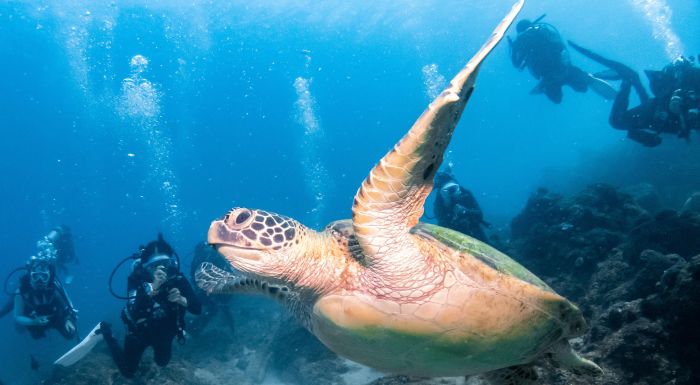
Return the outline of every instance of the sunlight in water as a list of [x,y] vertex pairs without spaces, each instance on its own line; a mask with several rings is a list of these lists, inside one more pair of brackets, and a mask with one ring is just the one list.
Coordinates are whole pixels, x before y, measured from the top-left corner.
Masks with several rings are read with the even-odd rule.
[[310,91],[312,79],[297,77],[294,82],[294,86],[297,96],[297,100],[295,103],[297,120],[304,130],[304,135],[302,141],[302,158],[301,162],[305,173],[305,183],[309,194],[313,196],[315,204],[310,213],[310,218],[314,227],[319,228],[320,224],[321,215],[325,206],[324,198],[329,180],[328,173],[319,156],[319,150],[323,136],[323,131],[319,122],[315,108],[315,101]]
[[122,81],[122,92],[120,98],[119,109],[122,116],[137,120],[153,120],[157,121],[160,114],[160,96],[158,91],[148,79],[142,77],[143,72],[148,68],[148,60],[144,57],[140,55],[136,55],[130,60],[131,75]]
[[683,47],[679,38],[673,30],[671,25],[672,11],[665,0],[631,0],[634,6],[643,13],[652,26],[652,31],[654,38],[663,42],[665,50],[666,56],[672,60],[683,54]]
[[130,61],[131,72],[129,77],[123,79],[121,93],[117,105],[118,112],[122,118],[131,122],[142,138],[147,141],[149,149],[153,152],[149,171],[151,180],[158,185],[164,201],[166,216],[163,221],[172,233],[178,233],[181,225],[181,216],[178,189],[178,185],[171,164],[171,139],[164,133],[159,120],[161,112],[160,105],[161,95],[158,89],[147,79],[143,75],[147,69],[149,62],[147,58],[141,55],[135,55]]

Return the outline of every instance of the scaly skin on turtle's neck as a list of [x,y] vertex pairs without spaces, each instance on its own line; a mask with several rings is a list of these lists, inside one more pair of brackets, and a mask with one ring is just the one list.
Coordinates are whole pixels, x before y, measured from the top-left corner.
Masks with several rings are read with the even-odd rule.
[[387,256],[379,263],[374,263],[368,266],[366,260],[351,251],[351,243],[355,242],[351,226],[345,226],[346,231],[342,233],[331,230],[316,232],[307,228],[305,236],[297,247],[285,251],[286,256],[278,259],[281,263],[264,273],[289,282],[309,300],[313,301],[320,296],[333,292],[345,290],[355,292],[363,292],[380,299],[399,300],[419,300],[429,296],[439,289],[444,277],[444,265],[433,255],[438,255],[439,250],[421,250],[430,246],[424,242],[413,241],[400,252],[395,255]]

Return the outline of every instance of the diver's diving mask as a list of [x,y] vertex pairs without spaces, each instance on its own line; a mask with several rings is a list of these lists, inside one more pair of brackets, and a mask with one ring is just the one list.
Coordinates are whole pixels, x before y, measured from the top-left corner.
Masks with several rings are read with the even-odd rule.
[[459,185],[456,183],[452,182],[448,182],[443,185],[440,190],[440,193],[443,194],[443,197],[452,197],[456,195],[459,191]]
[[50,279],[51,274],[48,266],[40,265],[33,268],[30,273],[30,283],[34,286],[46,286]]
[[166,272],[170,272],[174,266],[173,260],[171,256],[163,254],[157,254],[152,256],[145,261],[142,266],[150,272],[152,273],[160,267],[164,269]]

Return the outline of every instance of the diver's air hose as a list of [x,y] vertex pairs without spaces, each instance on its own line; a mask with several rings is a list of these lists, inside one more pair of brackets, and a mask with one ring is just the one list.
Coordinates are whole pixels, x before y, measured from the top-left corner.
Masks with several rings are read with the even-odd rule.
[[132,298],[128,296],[124,297],[117,294],[114,292],[112,284],[113,278],[116,272],[126,261],[133,260],[140,258],[140,254],[136,254],[125,258],[118,263],[112,271],[109,277],[108,285],[110,293],[117,299],[128,300]]
[[15,269],[10,272],[6,278],[4,282],[3,291],[8,295],[14,295],[14,292],[9,292],[8,289],[8,281],[9,283],[11,277],[17,272],[21,270],[29,271],[28,270],[26,266],[22,266]]

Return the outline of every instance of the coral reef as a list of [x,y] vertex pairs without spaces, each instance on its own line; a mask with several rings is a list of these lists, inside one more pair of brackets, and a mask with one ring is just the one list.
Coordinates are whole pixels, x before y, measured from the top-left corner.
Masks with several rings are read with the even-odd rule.
[[[512,221],[511,254],[559,291],[578,303],[591,323],[591,330],[578,344],[579,349],[604,367],[606,373],[597,383],[648,385],[700,383],[700,371],[695,364],[700,358],[700,332],[696,327],[700,314],[700,304],[695,300],[700,292],[700,213],[687,209],[680,213],[672,210],[662,210],[652,215],[633,196],[606,185],[597,184],[589,187],[579,194],[566,198],[541,189],[532,195],[524,211]],[[546,371],[548,383],[578,384],[577,379],[564,374]]]

